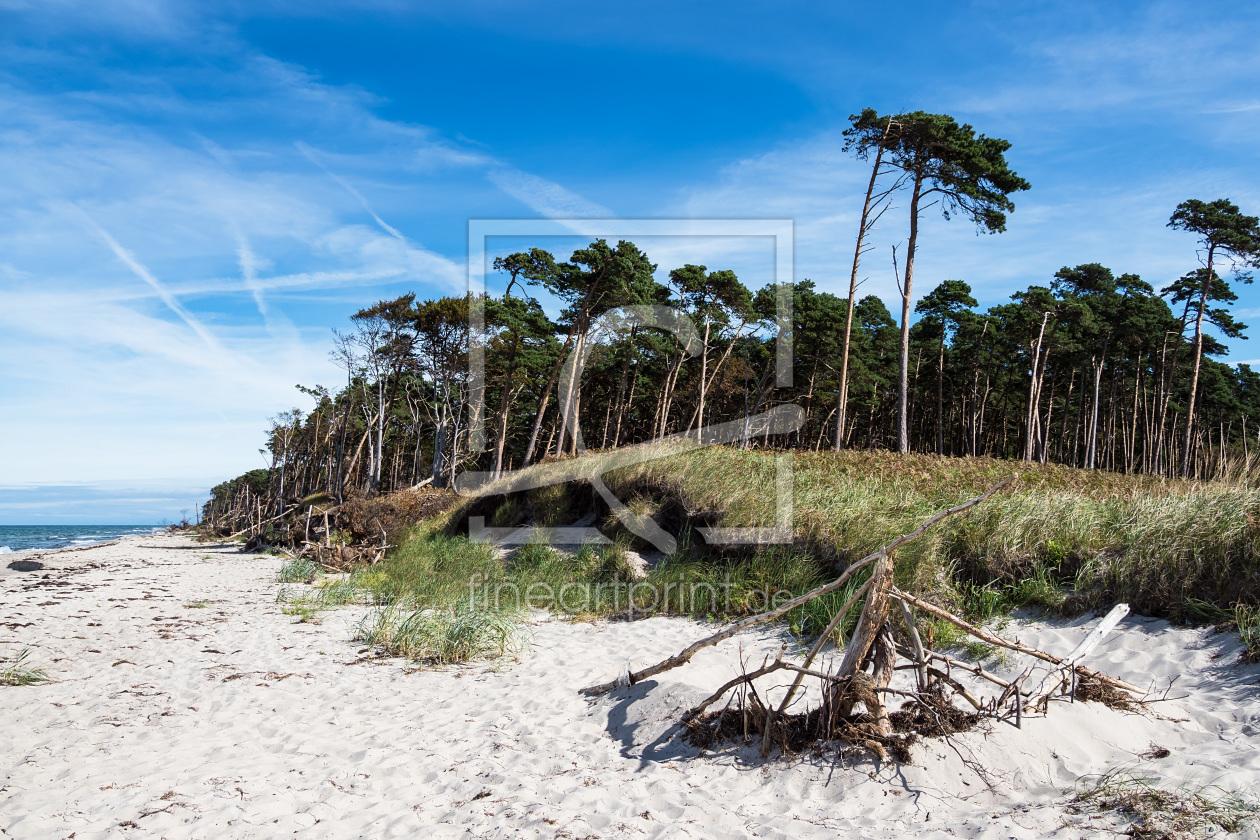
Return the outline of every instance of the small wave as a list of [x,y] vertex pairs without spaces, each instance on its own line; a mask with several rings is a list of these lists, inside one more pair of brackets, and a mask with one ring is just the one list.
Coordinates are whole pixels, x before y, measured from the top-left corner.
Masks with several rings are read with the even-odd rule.
[[11,547],[7,546],[0,546],[0,555],[6,554],[13,553]]

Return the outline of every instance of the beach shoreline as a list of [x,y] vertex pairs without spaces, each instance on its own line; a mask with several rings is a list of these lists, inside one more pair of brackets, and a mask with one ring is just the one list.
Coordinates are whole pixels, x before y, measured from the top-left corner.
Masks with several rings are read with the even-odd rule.
[[[861,750],[837,750],[762,763],[755,745],[729,745],[704,754],[674,737],[678,714],[748,663],[775,653],[787,637],[777,628],[755,630],[703,652],[688,666],[592,702],[576,690],[613,677],[629,662],[640,668],[705,635],[707,625],[676,617],[586,624],[543,617],[531,624],[528,647],[515,661],[423,670],[404,660],[375,658],[351,637],[365,606],[321,612],[322,624],[296,623],[276,600],[280,556],[241,553],[236,543],[197,543],[184,534],[154,534],[81,550],[44,552],[44,569],[0,577],[0,657],[27,646],[54,683],[0,688],[0,712],[12,737],[0,757],[0,837],[366,837],[832,837],[859,827],[864,837],[1092,837],[1125,824],[1121,816],[1072,808],[1072,791],[1084,777],[1121,770],[1152,774],[1172,785],[1217,785],[1229,791],[1260,790],[1260,666],[1236,664],[1240,647],[1233,635],[1133,616],[1090,658],[1090,667],[1160,689],[1172,679],[1170,698],[1143,713],[1119,712],[1094,703],[1055,703],[1045,718],[1025,719],[1022,729],[1001,723],[915,747],[913,765],[882,764]],[[1013,619],[1003,633],[1063,653],[1084,635],[1091,619],[1040,621],[1026,616]],[[1153,744],[1169,751],[1163,758],[1147,758]]]

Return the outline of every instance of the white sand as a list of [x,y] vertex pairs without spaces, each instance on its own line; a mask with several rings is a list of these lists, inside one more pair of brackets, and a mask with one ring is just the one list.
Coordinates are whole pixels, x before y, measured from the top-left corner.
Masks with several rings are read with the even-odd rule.
[[[749,747],[703,755],[669,736],[670,717],[735,673],[739,648],[757,661],[781,642],[773,630],[749,635],[702,654],[689,667],[592,703],[576,689],[614,676],[628,660],[641,668],[705,634],[698,624],[676,618],[590,625],[543,620],[533,628],[531,649],[516,663],[418,672],[399,660],[365,661],[349,638],[357,607],[328,612],[322,625],[297,624],[275,604],[277,558],[197,545],[180,536],[125,538],[119,545],[38,558],[48,569],[0,576],[0,654],[29,644],[58,681],[41,687],[0,687],[0,836],[17,838],[176,837],[634,837],[1092,837],[1120,821],[1065,810],[1078,778],[1124,767],[1155,773],[1170,785],[1213,783],[1230,790],[1260,792],[1260,667],[1238,665],[1235,637],[1138,618],[1126,619],[1088,664],[1142,685],[1180,675],[1171,693],[1184,699],[1158,704],[1146,715],[1119,713],[1095,704],[1055,702],[1049,716],[957,736],[956,750],[938,741],[919,745],[912,766],[883,765],[857,754],[761,763]],[[1083,636],[1088,618],[1075,622],[1014,622],[1002,632],[1064,654]],[[961,754],[990,768],[993,790],[962,763]],[[1165,760],[1138,758],[1153,742],[1173,751]]]

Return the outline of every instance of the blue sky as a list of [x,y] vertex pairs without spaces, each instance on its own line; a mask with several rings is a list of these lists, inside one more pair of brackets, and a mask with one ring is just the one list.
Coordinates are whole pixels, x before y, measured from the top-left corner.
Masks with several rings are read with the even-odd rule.
[[[847,115],[863,107],[944,111],[1014,144],[1008,158],[1034,188],[1018,196],[1007,234],[983,238],[962,222],[928,221],[915,277],[920,293],[949,278],[966,279],[987,306],[1069,264],[1098,261],[1161,285],[1195,266],[1193,239],[1164,226],[1181,199],[1227,197],[1260,214],[1256,135],[1260,134],[1260,10],[1227,3],[903,3],[892,11],[872,3],[621,3],[608,10],[571,2],[374,3],[0,0],[0,522],[148,522],[177,516],[217,481],[257,466],[267,417],[307,402],[292,386],[338,381],[327,355],[331,329],[361,305],[410,290],[432,296],[463,290],[469,218],[792,218],[797,276],[842,292],[865,174],[839,147]],[[890,246],[904,237],[904,220],[894,210],[878,233],[862,292],[894,298]],[[753,260],[698,242],[653,253],[664,271],[685,260],[735,268],[754,286],[763,272]],[[1250,286],[1237,307],[1244,322],[1260,314],[1260,298]],[[1260,357],[1247,343],[1236,343],[1231,361]]]

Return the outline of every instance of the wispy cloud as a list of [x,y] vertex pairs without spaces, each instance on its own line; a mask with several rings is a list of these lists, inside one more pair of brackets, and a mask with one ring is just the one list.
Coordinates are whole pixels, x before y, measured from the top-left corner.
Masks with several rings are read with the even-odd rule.
[[307,144],[300,141],[294,143],[304,156],[319,168],[357,200],[362,207],[383,230],[402,243],[407,244],[406,237],[395,228],[384,221],[372,208],[362,194],[349,183],[330,169]]
[[217,340],[136,257],[79,207],[70,205],[81,217],[87,226],[101,238],[120,261],[125,265],[139,278],[151,287],[166,306],[177,315],[204,341],[209,349],[217,352],[223,349]]
[[533,174],[510,168],[494,168],[487,173],[488,179],[506,193],[544,217],[554,219],[579,218],[612,218],[616,215],[608,209],[577,194],[558,184]]

